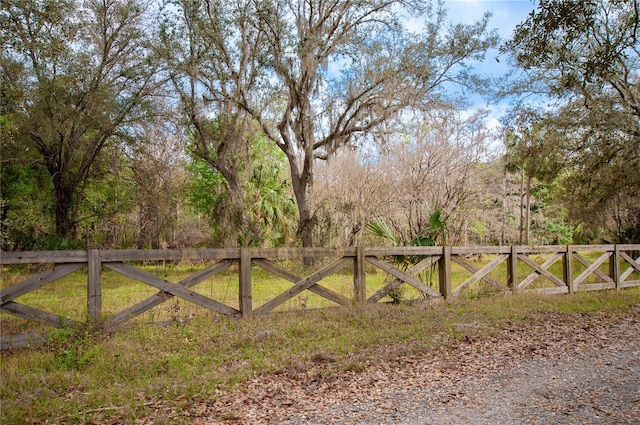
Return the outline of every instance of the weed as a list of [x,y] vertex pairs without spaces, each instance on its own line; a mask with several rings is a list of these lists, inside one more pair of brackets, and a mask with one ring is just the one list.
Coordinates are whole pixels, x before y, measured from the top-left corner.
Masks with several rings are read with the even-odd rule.
[[83,369],[96,356],[98,349],[98,340],[100,336],[100,330],[92,327],[89,323],[72,328],[62,328],[49,334],[49,339],[48,344],[53,357],[49,366],[51,370],[73,370],[78,371]]
[[391,299],[391,303],[395,305],[402,303],[405,298],[405,293],[406,291],[404,286],[400,286],[400,287],[394,289],[388,292],[387,296]]

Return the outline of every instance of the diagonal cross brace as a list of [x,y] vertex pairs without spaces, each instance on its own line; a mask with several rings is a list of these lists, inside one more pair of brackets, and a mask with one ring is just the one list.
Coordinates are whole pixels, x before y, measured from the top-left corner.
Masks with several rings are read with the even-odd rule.
[[612,252],[606,252],[601,255],[597,260],[591,263],[579,254],[576,252],[573,253],[574,258],[587,267],[574,281],[574,285],[580,285],[591,273],[595,274],[602,279],[605,283],[610,283],[614,282],[612,278],[599,270],[600,265],[602,265],[612,254]]
[[[255,258],[257,259],[253,259],[253,263],[268,271],[286,279],[292,283],[296,283],[302,281],[304,277],[296,274],[273,262],[266,259]],[[308,288],[308,290],[317,294],[331,301],[343,306],[347,306],[351,304],[351,301],[347,298],[333,291],[318,284],[315,284]]]
[[[442,295],[432,288],[427,286],[410,274],[399,270],[395,267],[384,261],[377,258],[378,257],[367,256],[366,261],[374,265],[384,271],[392,275],[401,281],[406,283],[413,287],[430,296],[438,298]],[[426,269],[428,261],[423,260]]]
[[[138,303],[116,314],[108,319],[109,324],[115,325],[128,320],[149,310],[173,297],[173,295],[166,292],[161,291]],[[234,262],[234,260],[222,260],[176,283],[176,284],[189,288],[197,284],[212,275],[228,269]],[[236,309],[234,315],[240,313]]]
[[295,283],[294,286],[254,310],[254,314],[268,313],[278,306],[292,298],[305,290],[310,288],[325,277],[334,273],[339,270],[344,268],[352,264],[352,259],[344,257],[342,257],[305,278]]
[[[404,280],[397,278],[390,282],[371,296],[367,301],[369,303],[376,303],[387,295],[391,291],[397,288],[403,284]],[[409,269],[406,273],[412,277],[434,264],[442,257],[439,255],[437,256],[427,257]],[[441,294],[434,291],[435,292],[427,294],[435,297],[441,297]]]
[[453,291],[453,295],[458,295],[461,291],[475,283],[479,282],[481,280],[485,281],[504,292],[509,292],[509,289],[496,280],[487,275],[501,263],[506,260],[509,256],[508,254],[501,254],[496,258],[481,269],[479,269],[469,262],[457,255],[452,257],[453,261],[454,261],[462,266],[473,274],[473,276],[466,280],[463,284],[459,286]]
[[184,286],[179,284],[174,284],[158,277],[152,274],[123,263],[103,263],[104,266],[121,274],[149,285],[155,287],[163,292],[183,299],[212,311],[230,315],[236,315],[240,311],[190,290]]
[[635,260],[630,256],[624,252],[620,252],[620,256],[631,265],[625,272],[621,274],[620,278],[621,282],[624,282],[626,278],[633,274],[634,270],[640,272],[640,257],[636,260]]
[[30,320],[57,328],[73,327],[77,325],[77,322],[71,319],[19,303],[10,301],[1,305],[0,311],[6,313],[28,320]]
[[517,258],[535,270],[530,274],[518,285],[518,289],[523,289],[533,282],[537,277],[541,275],[548,279],[555,285],[559,287],[567,287],[566,283],[551,273],[548,268],[558,260],[563,258],[563,254],[557,253],[548,259],[540,265],[533,261],[527,255],[519,254]]
[[39,274],[2,290],[0,290],[0,298],[3,304],[14,300],[20,296],[33,291],[47,284],[74,272],[86,266],[86,263],[70,263],[68,264],[56,265],[53,269]]

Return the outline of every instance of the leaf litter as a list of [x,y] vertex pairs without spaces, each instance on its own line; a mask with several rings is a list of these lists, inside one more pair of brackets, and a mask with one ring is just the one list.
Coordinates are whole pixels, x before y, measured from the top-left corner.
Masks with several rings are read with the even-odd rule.
[[439,335],[442,343],[439,350],[407,351],[397,347],[378,347],[378,356],[370,356],[365,365],[348,371],[332,369],[333,357],[325,353],[318,353],[311,358],[306,368],[293,368],[282,373],[256,377],[238,385],[229,391],[220,391],[214,398],[196,401],[179,412],[168,413],[139,420],[138,424],[175,423],[179,420],[198,425],[227,424],[433,424],[600,424],[605,423],[640,424],[640,306],[634,306],[621,316],[605,314],[585,319],[581,314],[549,313],[546,320],[529,324],[510,324],[492,332],[482,332],[483,326],[465,326],[464,336]]

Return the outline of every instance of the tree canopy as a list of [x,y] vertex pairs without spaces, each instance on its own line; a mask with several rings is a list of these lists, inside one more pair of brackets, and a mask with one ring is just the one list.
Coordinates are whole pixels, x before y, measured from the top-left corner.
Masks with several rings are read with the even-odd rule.
[[[517,26],[512,38],[502,48],[513,55],[516,65],[525,71],[527,79],[514,87],[524,91],[550,94],[556,101],[540,114],[536,127],[546,133],[543,146],[560,154],[553,162],[563,170],[564,203],[568,206],[575,224],[609,228],[613,239],[623,242],[640,240],[623,236],[630,232],[637,236],[640,226],[639,170],[640,166],[640,52],[638,36],[640,6],[635,0],[541,0],[536,8],[524,22]],[[523,161],[540,165],[548,163],[549,155],[527,155]]]
[[102,153],[107,145],[132,139],[136,121],[147,116],[148,99],[157,87],[156,71],[149,42],[143,28],[148,5],[136,0],[45,1],[9,0],[3,2],[2,25],[2,60],[3,86],[14,95],[3,105],[3,116],[9,117],[15,130],[5,143],[18,145],[23,149],[37,151],[37,161],[48,171],[52,182],[57,234],[63,238],[75,238],[78,221],[78,207],[84,189],[91,178],[107,171],[108,162],[102,161]]
[[580,96],[587,102],[601,93],[617,96],[620,104],[632,114],[640,119],[640,94],[639,90],[640,66],[640,45],[638,37],[640,6],[636,0],[541,0],[536,8],[524,22],[517,26],[512,39],[506,45],[506,49],[513,53],[518,64],[526,70],[544,73],[544,82],[554,94],[561,96],[572,94]]

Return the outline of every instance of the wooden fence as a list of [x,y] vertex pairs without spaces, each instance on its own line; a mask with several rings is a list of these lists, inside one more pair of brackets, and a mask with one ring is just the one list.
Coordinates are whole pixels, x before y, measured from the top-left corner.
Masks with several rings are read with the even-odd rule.
[[[29,306],[19,301],[20,297],[83,268],[87,268],[86,302],[87,320],[113,326],[120,325],[176,296],[220,315],[245,317],[268,313],[305,291],[310,291],[340,306],[379,302],[404,284],[416,289],[424,299],[440,299],[458,296],[481,282],[504,294],[531,291],[553,294],[571,293],[588,290],[617,289],[640,285],[640,245],[584,245],[580,246],[422,247],[360,247],[344,249],[317,248],[134,250],[47,251],[35,252],[0,252],[0,261],[3,271],[7,266],[22,264],[54,264],[52,268],[8,287],[2,282],[0,312],[57,328],[78,326],[79,321]],[[103,314],[102,279],[104,268],[155,288],[157,292],[127,308],[107,317]],[[235,265],[238,271],[238,304],[232,306],[193,291],[191,287]],[[208,266],[175,283],[170,282],[133,264],[170,261],[195,261],[208,261]],[[258,306],[254,306],[252,271],[259,267],[292,283],[291,287]],[[279,260],[299,260],[312,257],[331,260],[323,266],[303,276],[279,264]],[[346,271],[352,278],[352,293],[349,297],[321,285],[323,278]],[[2,348],[25,346],[43,339],[40,335],[2,335]],[[367,296],[367,274],[381,271],[390,276],[380,289]],[[436,278],[432,285],[420,278],[426,269]],[[497,268],[502,268],[501,278],[496,276]],[[486,259],[484,264],[478,257]]]

